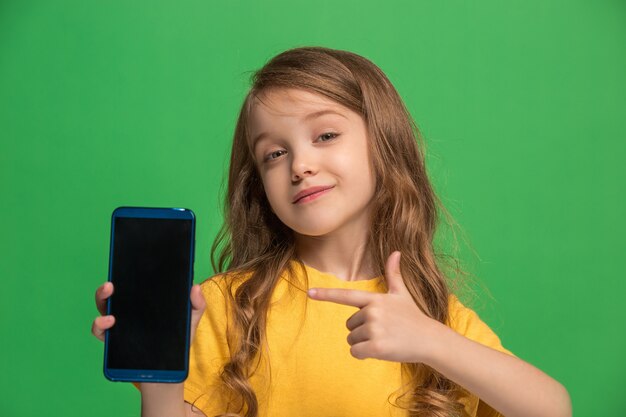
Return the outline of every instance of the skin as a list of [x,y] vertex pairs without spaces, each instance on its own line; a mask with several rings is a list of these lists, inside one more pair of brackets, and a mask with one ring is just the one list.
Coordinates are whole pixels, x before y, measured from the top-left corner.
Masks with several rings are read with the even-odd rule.
[[[347,108],[319,95],[300,90],[281,89],[268,91],[255,100],[250,116],[250,136],[253,142],[254,157],[271,207],[279,218],[294,231],[296,239],[296,251],[304,263],[321,271],[330,272],[344,280],[370,279],[375,276],[373,266],[366,261],[366,245],[369,226],[369,207],[374,194],[376,180],[370,162],[366,124],[361,116]],[[334,186],[331,191],[315,200],[300,204],[293,204],[293,196],[301,190],[317,185]],[[321,111],[338,112],[313,118],[309,116]]]
[[[370,203],[374,194],[375,184],[367,148],[367,130],[361,116],[321,96],[304,91],[285,89],[266,92],[253,104],[250,126],[252,140],[264,133],[260,140],[254,142],[254,155],[268,200],[274,212],[295,233],[297,253],[306,264],[346,280],[368,279],[375,276],[366,256],[366,246]],[[347,341],[352,355],[358,359],[372,358],[398,362],[422,362],[432,367],[479,397],[507,417],[572,416],[570,396],[562,385],[538,369],[520,359],[476,343],[424,314],[413,301],[400,274],[400,252],[392,252],[384,268],[389,290],[384,294],[333,288],[314,288],[309,290],[309,297],[314,300],[353,306],[358,310],[344,323],[350,331]],[[183,401],[183,384],[142,384],[142,416],[189,416],[202,414]],[[96,303],[101,315],[93,321],[92,333],[102,341],[105,330],[114,325],[114,317],[105,315],[106,300],[113,292],[112,283],[105,283],[96,291]],[[206,304],[199,287],[195,284],[191,291],[193,336]],[[332,186],[330,191],[308,202],[293,204],[295,194],[304,189],[317,185]],[[310,118],[311,114],[326,110],[339,113]]]
[[409,363],[421,362],[430,366],[476,395],[506,417],[572,416],[571,400],[567,391],[561,384],[533,366],[516,357],[494,350],[464,337],[445,325],[426,316],[413,302],[400,273],[400,251],[391,254],[386,263],[385,274],[389,287],[387,294],[335,288],[313,288],[309,290],[309,297],[316,300],[352,306],[359,309],[345,323],[350,332],[346,340],[351,346],[351,354],[358,359],[370,358]]
[[[141,383],[140,388],[142,394],[141,405],[141,417],[193,417],[205,415],[198,410],[192,408],[191,404],[184,402],[183,383],[175,384]],[[106,315],[106,300],[115,292],[112,282],[106,282],[96,290],[95,299],[100,316],[95,319],[92,325],[92,335],[104,342],[104,332],[116,323],[113,315]],[[192,305],[191,320],[191,340],[193,341],[198,323],[206,307],[206,302],[203,296],[199,285],[193,285],[190,295]]]

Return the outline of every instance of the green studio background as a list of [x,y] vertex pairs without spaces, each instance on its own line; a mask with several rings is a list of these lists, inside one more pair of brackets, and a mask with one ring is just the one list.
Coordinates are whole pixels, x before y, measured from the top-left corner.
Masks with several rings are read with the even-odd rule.
[[576,416],[608,416],[622,414],[626,402],[622,392],[626,349],[624,295],[624,141],[626,137],[626,7],[622,1],[391,1],[295,2],[16,1],[0,2],[0,279],[0,416],[138,416],[139,394],[131,385],[106,381],[102,373],[103,345],[89,334],[96,313],[92,294],[107,277],[110,214],[117,205],[188,207],[198,214],[196,283],[212,275],[208,252],[221,218],[219,196],[236,116],[251,73],[279,51],[295,46],[318,45],[351,50],[372,59],[387,73],[402,95],[427,140],[429,170],[438,193],[465,234],[460,236],[462,265],[482,282],[480,301],[472,305],[501,338],[503,345],[563,383],[570,391]]

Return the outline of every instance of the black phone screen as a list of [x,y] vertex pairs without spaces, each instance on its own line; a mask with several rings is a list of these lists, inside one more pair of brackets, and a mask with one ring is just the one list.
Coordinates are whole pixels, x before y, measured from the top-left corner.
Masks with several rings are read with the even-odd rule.
[[119,369],[180,370],[185,368],[187,341],[189,286],[193,255],[192,221],[184,219],[142,218],[116,217],[114,221],[114,235],[111,270],[114,293],[110,299],[110,313],[116,317],[115,325],[109,330],[108,351],[108,367]]

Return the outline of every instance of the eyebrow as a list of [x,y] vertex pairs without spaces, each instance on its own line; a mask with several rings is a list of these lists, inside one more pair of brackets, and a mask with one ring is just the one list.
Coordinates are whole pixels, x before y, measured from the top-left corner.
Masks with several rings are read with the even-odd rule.
[[[307,115],[302,119],[305,121],[309,121],[320,117],[325,115],[330,114],[338,115],[348,120],[347,116],[335,110],[328,109],[324,109],[316,112],[311,113]],[[263,132],[258,135],[252,140],[252,149],[254,149],[258,141],[259,141],[268,135],[268,132]]]

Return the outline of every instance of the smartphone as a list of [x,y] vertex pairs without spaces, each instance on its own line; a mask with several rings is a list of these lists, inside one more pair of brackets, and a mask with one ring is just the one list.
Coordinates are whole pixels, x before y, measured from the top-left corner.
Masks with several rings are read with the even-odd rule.
[[114,292],[107,302],[107,313],[116,316],[115,325],[105,333],[104,376],[113,381],[154,382],[177,383],[185,380],[188,373],[191,304],[190,291],[193,281],[193,268],[195,244],[195,216],[192,210],[181,208],[118,207],[112,213],[108,280],[114,284]]

